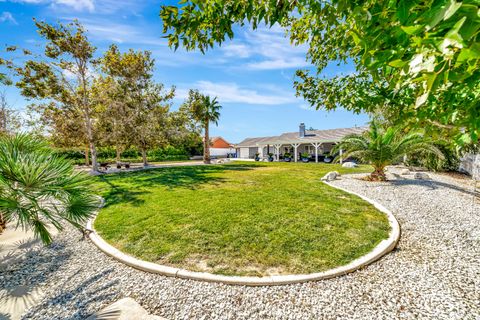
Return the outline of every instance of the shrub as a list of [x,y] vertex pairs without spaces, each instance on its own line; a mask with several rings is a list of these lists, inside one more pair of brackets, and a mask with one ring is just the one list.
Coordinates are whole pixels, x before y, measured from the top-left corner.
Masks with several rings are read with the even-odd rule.
[[454,145],[445,141],[438,141],[433,143],[435,147],[443,153],[444,157],[443,159],[434,156],[434,155],[422,152],[413,155],[407,158],[406,166],[414,166],[423,167],[433,171],[454,171],[458,170],[460,162],[460,158],[458,153]]

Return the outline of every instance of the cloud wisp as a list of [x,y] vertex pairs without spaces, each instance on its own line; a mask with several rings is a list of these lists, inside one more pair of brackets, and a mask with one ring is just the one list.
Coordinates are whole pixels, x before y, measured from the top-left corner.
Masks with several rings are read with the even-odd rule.
[[277,26],[270,28],[262,27],[254,31],[245,31],[241,37],[236,40],[221,47],[224,56],[229,57],[234,57],[245,60],[240,65],[241,68],[245,68],[251,70],[266,70],[285,69],[306,67],[310,65],[305,58],[307,49],[306,46],[295,46],[291,44],[288,38],[286,38],[284,30]]
[[[270,86],[269,90],[265,90],[265,86],[257,86],[262,88],[261,92],[255,89],[242,87],[235,83],[222,82],[216,83],[209,81],[198,81],[191,86],[192,88],[197,89],[202,93],[205,94],[218,97],[218,100],[224,103],[237,103],[255,105],[279,105],[293,103],[298,101],[292,92],[286,91],[279,88],[274,88]],[[186,98],[188,94],[188,89],[184,88],[177,89],[177,98],[182,100]]]
[[17,21],[15,19],[11,13],[7,11],[5,11],[0,14],[0,23],[7,22],[11,23],[15,25],[18,25]]

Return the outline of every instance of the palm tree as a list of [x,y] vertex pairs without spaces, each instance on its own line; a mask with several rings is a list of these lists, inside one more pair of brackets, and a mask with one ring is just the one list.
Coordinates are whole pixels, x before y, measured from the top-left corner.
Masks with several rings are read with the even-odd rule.
[[49,149],[45,142],[29,135],[22,134],[14,136],[5,136],[0,139],[0,219],[5,224],[12,221],[16,222],[17,226],[26,229],[32,229],[36,237],[39,237],[46,245],[53,240],[48,228],[53,227],[61,231],[63,220],[83,230],[83,224],[99,206],[99,199],[91,192],[90,179],[86,174],[74,171],[72,164]]
[[211,159],[210,158],[210,147],[209,126],[211,122],[212,122],[218,125],[218,121],[220,116],[220,109],[223,107],[219,105],[216,97],[212,99],[207,95],[199,95],[198,99],[191,106],[192,115],[196,121],[200,122],[204,130],[204,155],[203,159],[205,164],[209,164]]
[[399,161],[405,156],[411,155],[420,152],[434,155],[443,160],[444,155],[432,142],[425,138],[422,132],[418,131],[412,131],[405,134],[400,127],[389,127],[385,129],[380,126],[376,121],[372,121],[369,130],[362,135],[356,134],[349,135],[343,138],[339,144],[335,146],[333,152],[344,150],[343,157],[353,157],[358,159],[363,162],[371,164],[375,170],[369,175],[369,180],[376,181],[386,181],[385,167]]

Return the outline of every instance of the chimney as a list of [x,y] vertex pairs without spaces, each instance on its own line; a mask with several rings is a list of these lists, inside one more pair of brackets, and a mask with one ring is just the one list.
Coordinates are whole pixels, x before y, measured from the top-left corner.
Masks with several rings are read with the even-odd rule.
[[304,138],[305,136],[305,125],[304,123],[300,123],[299,130],[299,136],[300,138]]

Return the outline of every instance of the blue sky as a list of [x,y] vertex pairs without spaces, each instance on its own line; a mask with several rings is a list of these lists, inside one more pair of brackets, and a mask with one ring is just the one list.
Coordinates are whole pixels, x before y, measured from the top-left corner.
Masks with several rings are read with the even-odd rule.
[[[310,109],[303,99],[295,97],[293,82],[295,69],[310,67],[305,60],[306,47],[292,47],[280,28],[264,28],[254,31],[247,28],[237,28],[234,40],[203,54],[197,52],[173,51],[166,44],[166,40],[162,38],[162,25],[158,13],[161,4],[175,3],[177,1],[133,0],[0,0],[0,45],[16,45],[37,51],[41,44],[32,21],[32,17],[50,22],[67,22],[77,18],[88,30],[89,39],[98,47],[97,55],[101,55],[111,43],[115,43],[122,49],[151,50],[156,61],[155,79],[167,86],[176,85],[177,91],[173,109],[182,102],[189,88],[196,88],[207,94],[216,96],[223,107],[218,127],[212,127],[212,134],[222,136],[231,142],[238,142],[247,137],[277,135],[283,132],[296,131],[300,122],[305,122],[307,127],[322,129],[363,125],[368,121],[367,115],[356,115],[343,110],[328,113]],[[14,87],[5,88],[10,104],[22,111],[28,103],[22,98]],[[337,66],[333,64],[323,72],[328,77],[353,71],[353,66]]]

